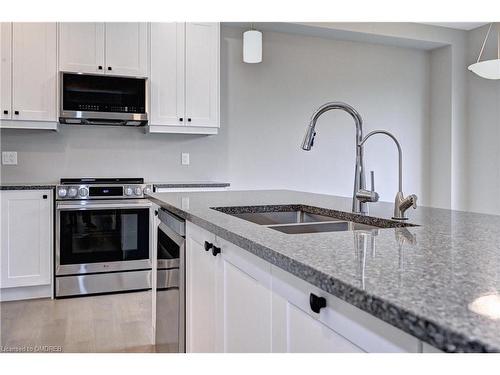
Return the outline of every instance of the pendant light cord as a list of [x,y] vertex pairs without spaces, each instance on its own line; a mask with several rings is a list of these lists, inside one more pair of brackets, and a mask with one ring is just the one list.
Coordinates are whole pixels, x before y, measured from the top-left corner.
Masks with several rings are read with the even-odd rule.
[[[480,60],[486,44],[488,38],[492,27],[493,25],[493,23],[492,22],[489,26],[487,33],[482,45],[477,61],[478,64]],[[500,53],[500,39],[499,41],[499,55]]]

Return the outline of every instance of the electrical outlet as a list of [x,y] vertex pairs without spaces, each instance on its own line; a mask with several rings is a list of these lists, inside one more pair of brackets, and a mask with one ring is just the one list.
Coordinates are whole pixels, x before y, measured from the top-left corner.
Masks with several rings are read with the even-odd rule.
[[189,165],[190,163],[190,154],[188,153],[181,153],[181,164],[184,165]]
[[17,152],[2,152],[2,164],[5,165],[17,165]]

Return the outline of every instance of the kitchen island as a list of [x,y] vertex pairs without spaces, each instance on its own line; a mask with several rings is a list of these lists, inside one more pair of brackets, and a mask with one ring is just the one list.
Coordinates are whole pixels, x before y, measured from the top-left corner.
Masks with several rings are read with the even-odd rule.
[[[350,213],[351,203],[350,198],[283,190],[237,191],[194,193],[153,193],[149,197],[154,203],[205,230],[239,247],[279,268],[432,346],[446,352],[500,352],[500,316],[497,293],[500,288],[500,216],[496,216],[424,207],[409,212],[409,226],[402,228],[383,228],[364,232],[369,237],[361,240],[357,231],[345,231],[299,234],[286,234],[213,209],[213,207],[303,205]],[[391,219],[394,207],[391,203],[380,202],[371,205],[367,220],[374,218]]]

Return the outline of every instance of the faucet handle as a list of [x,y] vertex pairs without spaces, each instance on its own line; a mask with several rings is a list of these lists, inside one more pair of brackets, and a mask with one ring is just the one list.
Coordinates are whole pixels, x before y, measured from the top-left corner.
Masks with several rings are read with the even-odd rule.
[[356,192],[356,198],[360,201],[364,203],[369,202],[376,202],[379,200],[379,196],[374,187],[374,171],[371,171],[371,190],[361,189]]

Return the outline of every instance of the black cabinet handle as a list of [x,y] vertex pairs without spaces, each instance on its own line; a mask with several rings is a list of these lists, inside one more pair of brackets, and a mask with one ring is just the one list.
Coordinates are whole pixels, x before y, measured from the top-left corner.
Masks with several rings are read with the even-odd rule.
[[41,196],[44,198],[42,199],[46,199],[49,197],[46,195]]
[[327,307],[326,306],[326,300],[324,297],[320,297],[312,293],[310,295],[310,307],[313,312],[318,313],[320,312],[321,308]]
[[15,116],[16,115],[19,115],[19,111],[15,110],[17,111],[14,111]]
[[221,253],[221,248],[214,246],[213,245],[212,252],[213,256],[216,256]]
[[8,110],[4,110],[3,113],[4,114],[8,114]]
[[98,70],[102,70],[103,68],[100,64],[98,67]]
[[192,119],[190,118],[188,118],[188,122],[191,122]]
[[178,119],[180,120],[178,121],[183,122],[183,118],[182,117]]
[[108,70],[111,71],[112,69],[112,67],[110,66],[108,66]]
[[205,251],[209,251],[213,246],[213,244],[206,241],[205,240],[204,245]]

